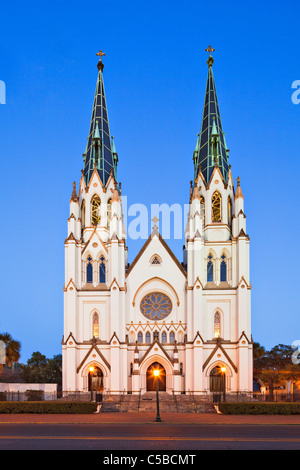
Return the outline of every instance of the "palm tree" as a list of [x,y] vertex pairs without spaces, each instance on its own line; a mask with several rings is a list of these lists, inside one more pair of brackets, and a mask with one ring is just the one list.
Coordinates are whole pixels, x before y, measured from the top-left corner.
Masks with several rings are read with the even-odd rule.
[[[5,345],[6,364],[10,367],[13,362],[17,362],[20,358],[20,352],[21,344],[20,342],[13,339],[9,333],[0,333],[0,341],[4,341]],[[0,365],[0,371],[3,366],[4,365]]]

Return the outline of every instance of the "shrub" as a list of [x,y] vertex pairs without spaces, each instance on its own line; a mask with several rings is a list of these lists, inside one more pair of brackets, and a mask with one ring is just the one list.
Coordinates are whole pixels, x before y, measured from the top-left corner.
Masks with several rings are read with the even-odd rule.
[[14,402],[4,402],[0,403],[0,414],[17,414],[21,413],[38,414],[87,414],[94,413],[97,408],[97,404],[94,402],[57,402],[53,401],[31,402]]
[[219,410],[224,414],[240,414],[246,415],[253,414],[257,415],[260,414],[271,415],[278,414],[283,415],[300,414],[300,403],[283,402],[253,403],[255,402],[241,403],[227,403],[223,402],[219,404]]
[[44,391],[42,390],[27,390],[26,389],[25,394],[27,401],[42,401],[44,398]]

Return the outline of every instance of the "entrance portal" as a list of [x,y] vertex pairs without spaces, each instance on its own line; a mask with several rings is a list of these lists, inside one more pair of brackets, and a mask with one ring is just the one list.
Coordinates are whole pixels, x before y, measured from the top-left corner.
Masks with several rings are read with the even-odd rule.
[[[164,368],[160,363],[156,362],[152,364],[151,364],[147,370],[147,391],[155,391],[156,389],[156,381],[158,381],[158,390],[161,391],[166,391],[166,372]],[[159,375],[157,378],[154,374],[155,369],[159,371]]]
[[88,389],[89,391],[93,391],[102,392],[103,390],[103,374],[102,370],[98,367],[94,367],[89,370],[88,379]]
[[213,394],[213,401],[220,401],[222,398],[225,399],[225,370],[221,370],[223,369],[219,366],[217,366],[211,371],[210,376],[210,390]]

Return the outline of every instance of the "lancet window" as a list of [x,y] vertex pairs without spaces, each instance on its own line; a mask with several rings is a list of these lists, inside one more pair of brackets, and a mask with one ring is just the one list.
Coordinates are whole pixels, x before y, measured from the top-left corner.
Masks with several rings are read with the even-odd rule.
[[99,338],[99,316],[97,312],[96,311],[93,315],[93,337],[98,338]]
[[101,207],[101,203],[100,199],[98,195],[94,195],[92,199],[91,206],[91,212],[92,224],[94,225],[98,225],[100,222],[101,217],[100,213]]
[[221,209],[222,199],[221,194],[217,191],[215,191],[212,197],[212,222],[221,222]]
[[213,258],[211,254],[208,255],[207,268],[207,282],[212,282],[214,281],[213,264]]

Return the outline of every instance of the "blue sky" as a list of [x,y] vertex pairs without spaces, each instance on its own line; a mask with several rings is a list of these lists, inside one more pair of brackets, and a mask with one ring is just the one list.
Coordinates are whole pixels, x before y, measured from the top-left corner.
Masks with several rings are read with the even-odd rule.
[[[118,1],[8,2],[1,6],[0,79],[6,83],[6,105],[0,105],[0,160],[2,199],[2,252],[0,274],[1,296],[0,332],[8,332],[22,343],[21,361],[25,362],[37,350],[49,357],[60,353],[63,329],[64,242],[73,180],[79,182],[97,76],[95,53],[100,49],[106,51],[104,75],[111,131],[114,136],[119,157],[118,176],[129,203],[187,203],[193,171],[192,157],[197,134],[200,130],[207,71],[205,47],[214,46],[214,71],[223,127],[230,152],[230,161],[234,178],[240,177],[245,199],[248,232],[251,242],[252,324],[253,339],[268,348],[280,343],[289,344],[300,338],[298,292],[300,219],[298,215],[299,193],[298,186],[300,106],[292,103],[292,82],[300,79],[299,60],[300,45],[298,3],[290,1],[283,3],[248,1],[244,2],[162,1]],[[133,260],[144,240],[129,241],[129,261]],[[183,240],[170,240],[169,244],[181,262]]]

